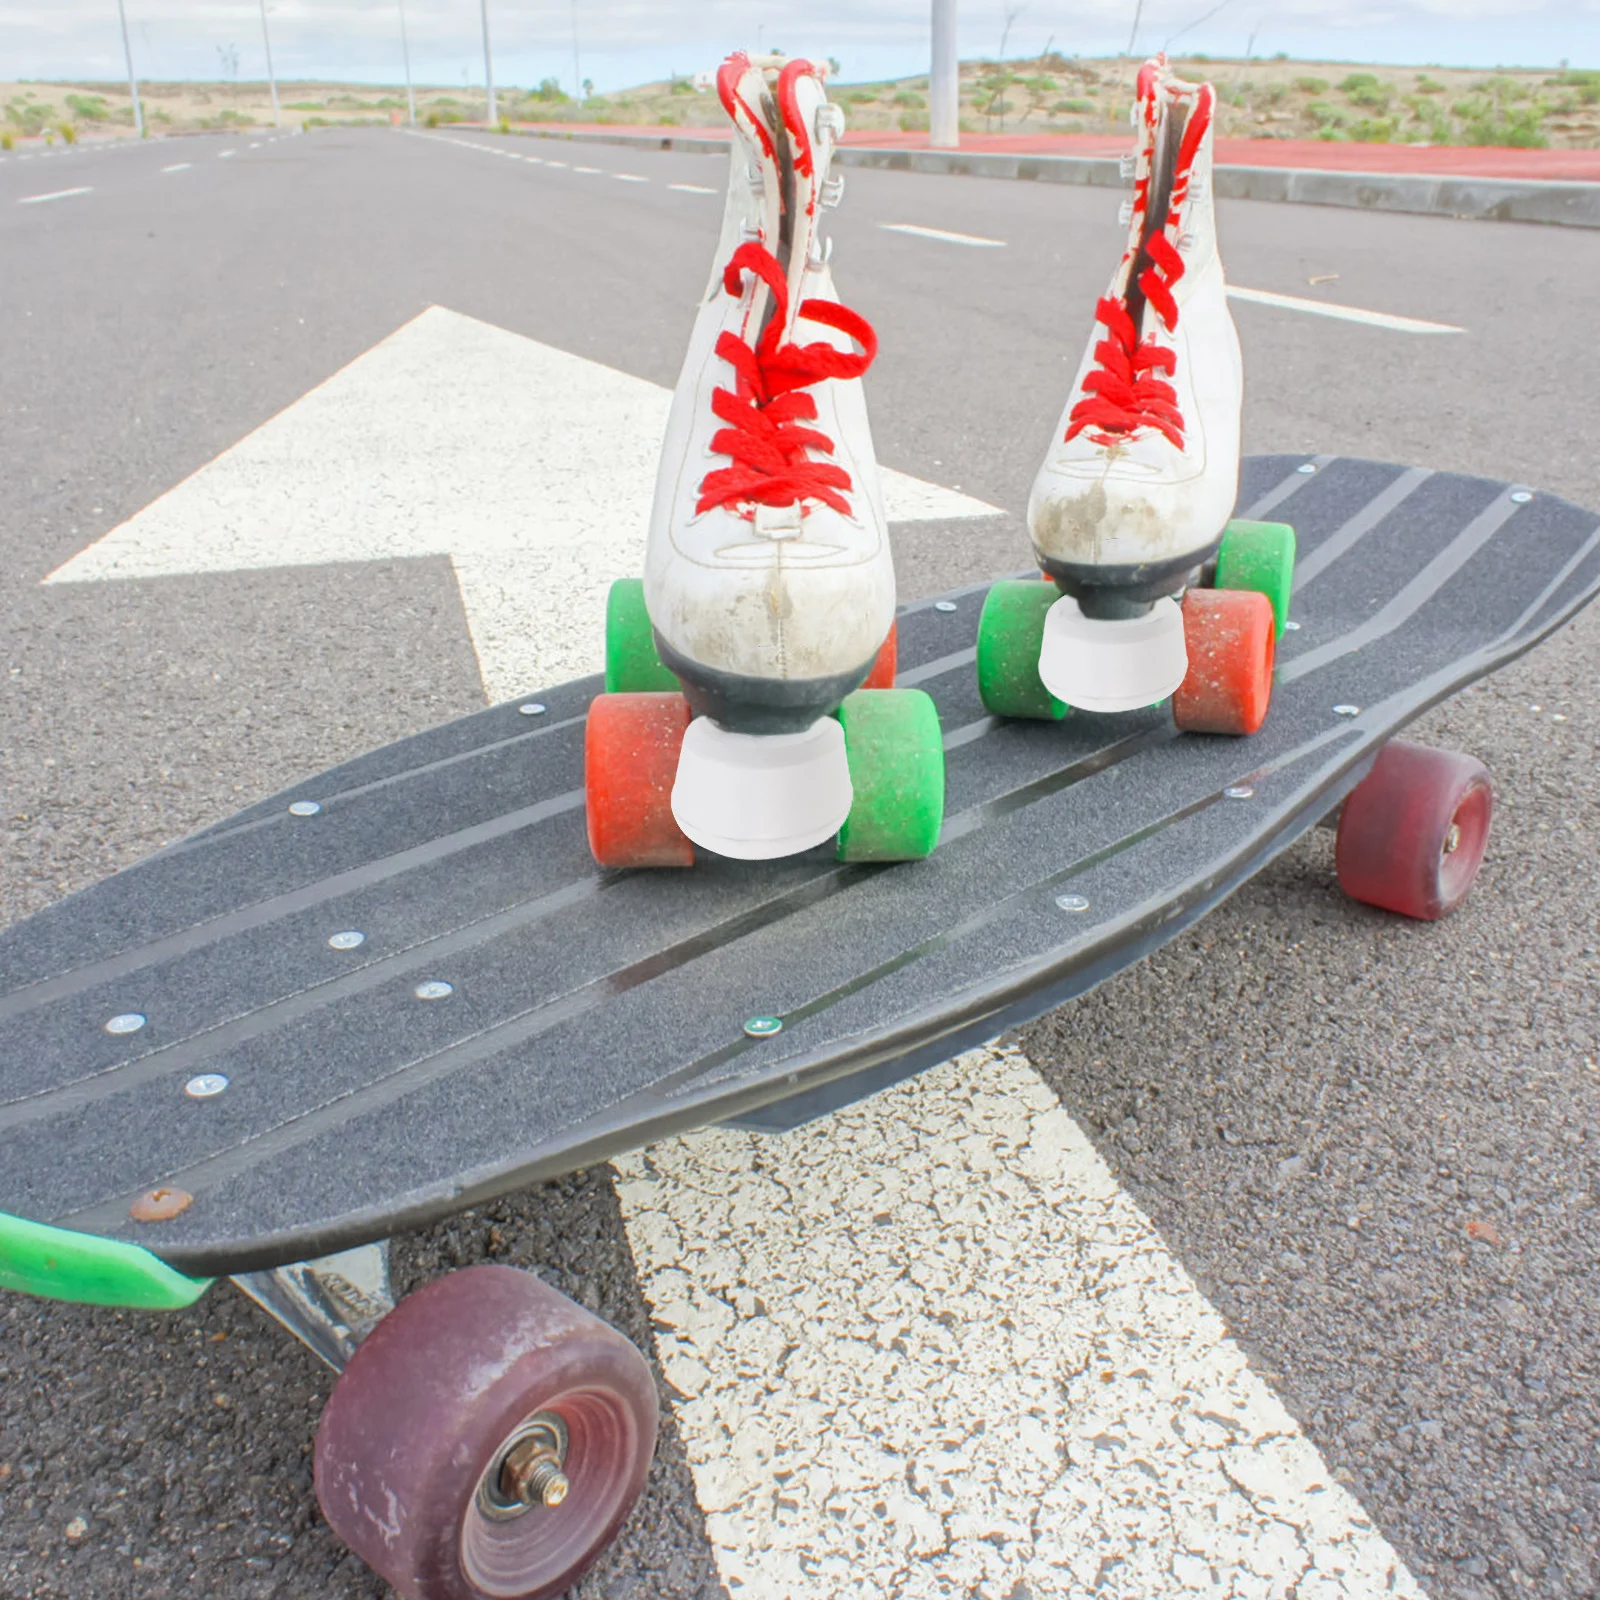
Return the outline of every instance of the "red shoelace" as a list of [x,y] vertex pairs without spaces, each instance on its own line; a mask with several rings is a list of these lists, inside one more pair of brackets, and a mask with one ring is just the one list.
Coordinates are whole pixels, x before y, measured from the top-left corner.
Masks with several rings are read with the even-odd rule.
[[731,465],[709,472],[702,482],[697,514],[738,501],[784,506],[812,498],[847,516],[851,508],[844,494],[852,488],[849,472],[835,463],[811,459],[808,450],[831,455],[836,447],[826,434],[804,425],[817,419],[816,400],[803,390],[822,380],[859,378],[876,356],[877,339],[869,323],[858,314],[830,300],[808,299],[800,303],[798,318],[843,332],[860,348],[853,354],[822,342],[800,345],[785,341],[789,300],[788,284],[774,255],[759,242],[749,241],[736,248],[722,279],[727,294],[741,296],[747,271],[766,282],[774,298],[773,313],[754,348],[729,330],[720,334],[715,352],[735,369],[736,389],[717,388],[712,397],[712,410],[726,425],[711,438],[711,451],[731,458]]
[[[1095,346],[1096,366],[1084,380],[1085,397],[1071,409],[1066,441],[1091,428],[1091,440],[1108,446],[1145,428],[1157,429],[1177,448],[1183,448],[1185,427],[1174,386],[1163,378],[1176,370],[1176,353],[1148,337],[1141,340],[1124,298],[1108,295],[1097,303],[1096,319],[1110,335]],[[1193,162],[1212,117],[1214,101],[1209,85],[1202,86],[1181,143],[1165,226],[1144,240],[1143,249],[1150,263],[1136,281],[1147,303],[1170,334],[1177,327],[1178,309],[1173,290],[1186,271],[1182,257],[1167,234],[1177,226],[1189,192]],[[1143,212],[1148,190],[1147,178],[1136,191],[1136,212]],[[1141,73],[1141,95],[1145,94],[1145,76]]]

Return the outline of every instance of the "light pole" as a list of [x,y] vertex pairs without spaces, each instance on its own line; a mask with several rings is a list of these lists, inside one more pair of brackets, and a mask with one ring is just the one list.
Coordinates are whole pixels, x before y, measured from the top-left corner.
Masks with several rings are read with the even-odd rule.
[[143,137],[144,129],[141,103],[133,67],[124,0],[118,0],[118,4],[135,128],[137,137]]
[[406,25],[404,0],[399,0],[400,21],[402,37],[402,46],[407,92],[409,125],[415,128],[416,122],[414,97],[409,59],[409,51]]
[[959,146],[959,63],[956,22],[956,0],[932,0],[932,53],[930,83],[930,143],[935,148],[953,149]]
[[273,113],[273,122],[275,127],[281,125],[280,108],[272,60],[266,8],[266,0],[259,0],[262,28]]
[[577,0],[571,0],[571,23],[574,64],[574,97],[580,104],[584,97],[582,84],[579,46]]
[[481,0],[481,8],[486,78],[487,104],[486,120],[488,126],[492,127],[497,123],[496,102],[492,69],[488,12],[488,0]]

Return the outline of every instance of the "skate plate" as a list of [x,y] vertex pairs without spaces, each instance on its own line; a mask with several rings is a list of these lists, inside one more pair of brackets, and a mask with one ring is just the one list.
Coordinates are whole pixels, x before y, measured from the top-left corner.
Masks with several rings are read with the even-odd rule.
[[[1392,735],[1430,706],[1524,651],[1573,615],[1600,587],[1600,527],[1593,512],[1497,482],[1345,459],[1277,457],[1246,462],[1240,514],[1293,523],[1302,552],[1268,720],[1251,739],[1176,734],[1167,708],[1052,723],[997,722],[982,712],[972,665],[981,587],[906,606],[899,617],[901,680],[936,699],[949,758],[945,833],[930,860],[891,866],[841,866],[826,849],[758,864],[703,857],[691,871],[601,872],[591,864],[582,811],[584,714],[598,678],[550,688],[381,749],[288,790],[0,934],[0,1213],[142,1246],[185,1275],[239,1273],[340,1251],[680,1130],[723,1119],[783,1127],[962,1050],[1088,990],[1191,925],[1338,804]],[[165,1221],[133,1221],[129,1205],[158,1187],[191,1197]]]

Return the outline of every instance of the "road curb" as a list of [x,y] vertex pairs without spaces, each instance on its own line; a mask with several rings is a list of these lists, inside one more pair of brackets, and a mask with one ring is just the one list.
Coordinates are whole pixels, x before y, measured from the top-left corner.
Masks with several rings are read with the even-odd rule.
[[[1404,174],[1241,166],[1215,167],[1215,193],[1225,197],[1461,218],[1600,228],[1600,183],[1524,180],[1452,175]],[[898,149],[845,145],[834,152],[836,165],[1116,188],[1125,186],[1118,160],[1108,158]],[[528,129],[516,132],[529,137],[697,153],[725,153],[727,140],[691,134],[665,136]]]

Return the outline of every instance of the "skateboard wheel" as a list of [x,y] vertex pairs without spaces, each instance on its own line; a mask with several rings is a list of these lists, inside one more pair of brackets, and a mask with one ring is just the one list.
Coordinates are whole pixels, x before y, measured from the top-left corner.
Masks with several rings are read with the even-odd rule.
[[853,797],[850,813],[838,836],[838,859],[858,862],[924,859],[938,843],[944,808],[944,755],[938,713],[931,698],[919,690],[861,690],[847,697],[837,712],[844,731]]
[[1438,920],[1462,902],[1477,874],[1485,852],[1493,811],[1492,787],[1486,767],[1469,755],[1393,740],[1381,750],[1370,773],[1349,794],[1341,812],[1336,841],[1336,868],[1341,889],[1355,900],[1420,920]]
[[335,1383],[316,1435],[314,1475],[319,1504],[333,1531],[407,1600],[541,1600],[563,1594],[610,1542],[640,1493],[653,1451],[659,1406],[651,1373],[640,1353],[616,1331],[526,1271],[482,1264],[435,1280],[401,1302],[361,1344]]
[[897,670],[897,624],[892,623],[890,630],[874,662],[872,669],[860,687],[864,689],[890,689],[894,687]]
[[1255,733],[1264,721],[1270,698],[1275,646],[1273,609],[1267,597],[1258,591],[1189,589],[1183,600],[1183,616],[1188,665],[1186,676],[1173,696],[1174,717],[1179,729],[1191,732],[1243,735]]
[[992,715],[1033,720],[1060,720],[1070,708],[1050,693],[1041,680],[1038,667],[1047,613],[1061,596],[1054,583],[1006,579],[991,586],[980,615],[976,649],[978,686],[983,705]]
[[1220,590],[1252,590],[1266,595],[1273,609],[1276,638],[1281,638],[1288,618],[1296,553],[1296,537],[1293,529],[1286,524],[1235,520],[1226,525],[1219,550],[1213,588]]
[[655,693],[600,694],[590,703],[585,736],[585,784],[588,838],[595,860],[603,867],[685,867],[693,865],[693,847],[672,816],[671,795],[682,743],[692,715],[681,694]]
[[607,693],[672,693],[680,689],[679,681],[660,659],[644,598],[642,579],[616,579],[608,592],[605,645],[605,688]]

